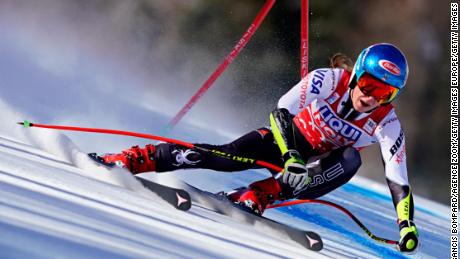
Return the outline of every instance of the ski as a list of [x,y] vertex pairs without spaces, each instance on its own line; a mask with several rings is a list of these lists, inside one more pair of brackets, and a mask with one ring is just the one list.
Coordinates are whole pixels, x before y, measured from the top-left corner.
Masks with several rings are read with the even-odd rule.
[[[182,211],[186,211],[190,209],[192,204],[191,198],[188,192],[182,189],[166,186],[146,179],[138,176],[134,176],[136,180],[137,180],[147,189],[151,191],[157,195],[165,201],[177,209]],[[95,153],[91,153],[87,155],[99,165],[107,168],[110,170],[114,165],[107,164],[100,160]]]
[[242,207],[230,201],[223,195],[211,193],[200,189],[186,183],[182,182],[181,187],[192,195],[194,202],[218,213],[229,216],[239,221],[255,226],[259,229],[263,230],[265,229],[271,233],[275,232],[281,236],[286,237],[308,249],[314,251],[320,251],[323,247],[323,243],[320,235],[312,231],[302,230],[267,218],[262,216],[259,216],[249,212]]
[[136,176],[134,177],[143,184],[142,185],[159,196],[164,200],[179,210],[186,211],[190,209],[192,204],[190,196],[188,192],[182,189],[175,188],[159,184],[149,180]]

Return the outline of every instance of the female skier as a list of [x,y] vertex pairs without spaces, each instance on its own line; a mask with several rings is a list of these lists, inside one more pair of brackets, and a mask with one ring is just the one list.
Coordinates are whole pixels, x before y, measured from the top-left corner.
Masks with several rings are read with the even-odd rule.
[[[279,100],[277,108],[270,114],[270,126],[253,131],[228,144],[223,145],[195,144],[204,148],[269,162],[284,168],[282,173],[272,172],[274,176],[227,193],[227,197],[234,202],[249,207],[254,213],[262,214],[267,206],[277,200],[297,198],[302,199],[312,199],[322,196],[343,185],[354,176],[361,164],[359,150],[374,143],[379,143],[384,164],[386,177],[396,211],[400,230],[399,250],[412,253],[418,246],[418,235],[416,226],[413,222],[414,212],[414,203],[407,176],[405,145],[404,133],[391,102],[397,97],[406,84],[408,73],[408,65],[405,57],[399,49],[390,44],[381,43],[370,46],[361,52],[351,72],[347,68],[347,62],[328,68],[314,70],[290,90]],[[163,172],[189,168],[203,168],[230,172],[258,168],[255,165],[236,161],[190,149],[174,144],[163,143],[155,146],[150,144],[142,148],[135,146],[118,154],[107,154],[97,158],[107,164],[125,167],[134,174],[150,171]],[[334,61],[348,61],[339,55]]]

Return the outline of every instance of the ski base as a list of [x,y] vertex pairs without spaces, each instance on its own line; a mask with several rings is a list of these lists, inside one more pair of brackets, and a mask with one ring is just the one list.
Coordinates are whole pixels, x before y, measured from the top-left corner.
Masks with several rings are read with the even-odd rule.
[[179,210],[186,211],[190,209],[192,204],[190,196],[188,192],[182,189],[175,188],[159,184],[149,180],[136,176],[134,177],[141,182],[144,187],[145,187],[159,196],[164,200]]
[[323,243],[320,235],[312,231],[307,231],[303,230],[271,220],[262,216],[259,216],[249,212],[244,208],[230,201],[224,196],[211,193],[200,189],[186,183],[182,182],[180,187],[190,193],[193,197],[193,201],[220,214],[227,215],[239,221],[255,226],[263,231],[265,229],[270,232],[277,232],[280,236],[284,236],[310,250],[315,251],[320,251],[323,247]]

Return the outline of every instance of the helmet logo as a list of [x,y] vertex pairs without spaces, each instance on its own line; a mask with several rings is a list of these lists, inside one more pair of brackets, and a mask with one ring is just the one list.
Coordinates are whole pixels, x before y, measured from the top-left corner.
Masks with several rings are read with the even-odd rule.
[[397,76],[399,76],[401,73],[400,69],[397,65],[390,61],[382,59],[383,60],[379,60],[378,64],[385,70]]

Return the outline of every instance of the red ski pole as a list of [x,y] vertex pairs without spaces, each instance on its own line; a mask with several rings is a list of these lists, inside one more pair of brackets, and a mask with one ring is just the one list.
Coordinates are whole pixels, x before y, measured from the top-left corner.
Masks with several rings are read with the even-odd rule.
[[398,241],[391,240],[383,238],[376,236],[355,216],[349,211],[343,207],[339,205],[329,201],[321,200],[317,200],[307,199],[305,200],[295,200],[283,202],[278,204],[268,205],[267,208],[274,208],[290,206],[299,204],[310,203],[315,203],[327,205],[335,208],[339,210],[345,214],[353,220],[368,236],[374,240],[379,242],[382,243],[394,245],[398,244]]
[[44,128],[60,130],[75,131],[109,134],[130,136],[135,137],[149,139],[171,143],[194,149],[220,157],[244,163],[254,164],[263,167],[280,172],[283,171],[283,168],[267,162],[251,158],[236,155],[227,153],[217,150],[212,150],[197,146],[191,143],[175,139],[154,135],[127,131],[107,129],[95,128],[77,127],[73,126],[51,125],[32,123],[28,121],[18,122],[18,124],[22,125],[27,128],[30,127]]
[[[26,120],[23,122],[18,122],[18,124],[22,125],[26,128],[32,127],[52,129],[60,130],[88,132],[108,134],[121,135],[136,137],[161,141],[169,143],[177,144],[185,147],[192,148],[217,156],[228,159],[244,163],[255,164],[281,173],[284,169],[273,164],[263,161],[231,154],[216,150],[212,150],[197,146],[193,144],[175,139],[169,138],[148,134],[127,131],[107,129],[79,127],[72,126],[52,125],[32,123]],[[331,202],[319,200],[295,200],[273,205],[270,205],[266,208],[274,208],[304,203],[318,203],[331,206],[340,210],[349,216],[373,239],[377,241],[389,244],[397,244],[398,242],[377,237],[370,232],[353,214],[341,206]]]
[[260,25],[274,4],[276,0],[267,0],[266,2],[247,31],[244,34],[230,53],[205,82],[201,87],[192,97],[187,103],[175,116],[169,123],[166,129],[166,133],[170,131],[184,116],[192,107],[198,100],[212,85],[216,80],[225,70],[228,66],[239,54],[244,47],[248,42]]

